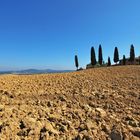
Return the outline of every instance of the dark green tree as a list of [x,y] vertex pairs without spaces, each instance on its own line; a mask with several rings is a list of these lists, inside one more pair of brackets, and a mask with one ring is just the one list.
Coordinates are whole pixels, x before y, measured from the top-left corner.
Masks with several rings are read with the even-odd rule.
[[139,57],[139,66],[140,64],[140,55]]
[[124,54],[123,57],[123,65],[126,65],[126,58]]
[[96,59],[95,50],[93,46],[91,49],[91,64],[92,66],[96,65],[97,61],[96,63]]
[[118,49],[119,48],[115,47],[114,54],[114,63],[115,61],[116,65],[119,60],[119,56]]
[[100,44],[99,46],[98,59],[99,64],[102,65],[103,61],[102,48],[102,46]]
[[75,65],[78,71],[79,64],[78,60],[78,56],[76,54],[75,57]]
[[130,48],[130,62],[133,63],[135,59],[135,53],[133,43]]
[[111,61],[109,56],[108,58],[108,65],[106,66],[111,66]]

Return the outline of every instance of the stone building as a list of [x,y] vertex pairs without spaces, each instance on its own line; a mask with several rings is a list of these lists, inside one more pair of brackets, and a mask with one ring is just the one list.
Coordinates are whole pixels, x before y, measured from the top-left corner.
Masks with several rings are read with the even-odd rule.
[[[126,65],[131,65],[131,64],[135,65],[139,65],[140,63],[140,56],[138,57],[136,57],[134,61],[135,62],[131,62],[128,57],[127,59],[126,57]],[[123,65],[123,60],[122,58],[119,62],[120,65]]]

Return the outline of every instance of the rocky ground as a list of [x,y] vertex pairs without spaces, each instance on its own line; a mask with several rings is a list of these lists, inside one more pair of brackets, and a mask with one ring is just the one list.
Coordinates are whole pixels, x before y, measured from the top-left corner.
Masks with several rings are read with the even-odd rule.
[[122,67],[99,68],[77,72],[58,74],[30,75],[1,75],[0,78],[0,140],[139,140],[140,138],[140,66],[120,66]]

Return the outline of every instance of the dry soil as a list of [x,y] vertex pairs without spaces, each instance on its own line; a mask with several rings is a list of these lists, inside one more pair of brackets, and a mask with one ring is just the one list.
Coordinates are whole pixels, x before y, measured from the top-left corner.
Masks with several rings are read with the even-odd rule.
[[140,138],[140,66],[121,66],[119,67],[99,68],[75,72],[59,74],[24,75],[1,75],[0,78],[0,140],[139,140]]

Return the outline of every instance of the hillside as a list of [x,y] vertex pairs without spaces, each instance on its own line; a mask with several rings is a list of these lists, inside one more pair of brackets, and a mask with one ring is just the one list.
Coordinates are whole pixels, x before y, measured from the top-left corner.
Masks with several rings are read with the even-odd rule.
[[140,66],[117,66],[119,67],[101,68],[91,69],[77,72],[54,74],[26,75],[1,75],[0,78],[0,136],[1,140],[18,140],[22,139],[35,140],[85,140],[122,140],[120,139],[129,140],[140,140]]
[[74,70],[59,70],[47,69],[43,70],[35,69],[25,69],[27,70],[23,70],[11,71],[0,71],[0,74],[21,74],[22,75],[23,74],[25,75],[30,74],[28,75],[35,74],[41,74],[54,73],[60,73],[71,72]]

